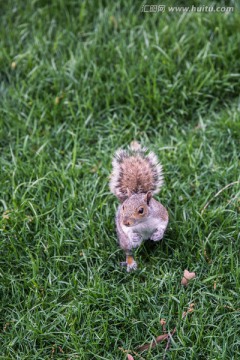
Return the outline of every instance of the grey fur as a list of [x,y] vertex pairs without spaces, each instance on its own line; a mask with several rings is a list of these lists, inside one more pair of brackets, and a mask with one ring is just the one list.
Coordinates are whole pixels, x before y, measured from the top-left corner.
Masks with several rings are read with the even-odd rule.
[[[162,239],[168,224],[168,213],[164,206],[152,197],[152,194],[157,194],[163,182],[162,168],[158,161],[157,156],[152,152],[148,153],[146,148],[142,148],[137,142],[131,144],[128,150],[118,150],[115,154],[113,161],[113,169],[111,177],[110,186],[111,191],[117,196],[122,203],[118,208],[116,216],[116,228],[120,247],[125,251],[127,258],[132,257],[129,262],[124,262],[127,267],[127,272],[137,268],[137,264],[133,257],[134,249],[141,245],[144,240],[150,239],[154,241],[158,241]],[[139,172],[141,176],[139,178],[143,183],[139,182],[136,178]],[[143,209],[143,213],[139,213],[139,209]]]

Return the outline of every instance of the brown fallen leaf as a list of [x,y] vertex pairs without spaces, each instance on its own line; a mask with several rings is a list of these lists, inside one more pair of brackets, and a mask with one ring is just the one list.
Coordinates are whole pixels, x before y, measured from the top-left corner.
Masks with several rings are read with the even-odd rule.
[[[161,335],[157,337],[151,342],[143,345],[137,348],[136,351],[141,352],[147,350],[147,349],[156,347],[158,343],[162,342],[166,340],[167,342],[165,349],[163,360],[165,360],[168,349],[169,350],[171,342],[171,339],[177,330],[177,327],[175,327],[172,331],[172,332]],[[184,311],[182,315],[182,320],[188,313],[192,313],[194,310],[194,303],[191,303],[186,311]],[[161,319],[160,322],[163,328],[163,332],[164,331],[166,323],[165,319]],[[194,274],[194,278],[195,277],[195,273],[191,273],[189,274]],[[136,353],[135,353],[136,355],[138,354]],[[132,360],[131,357],[130,360]]]
[[187,280],[191,280],[191,279],[195,278],[196,275],[195,272],[189,272],[188,270],[184,270],[184,276]]
[[204,251],[204,256],[206,260],[210,265],[211,263],[212,262],[207,253],[206,248]]
[[54,104],[57,105],[61,102],[64,97],[64,95],[62,94],[58,96],[54,99]]
[[166,333],[166,320],[164,319],[160,319],[160,323],[162,327],[164,333]]
[[194,310],[194,305],[196,304],[192,303],[188,306],[190,307],[185,311],[183,312],[182,317],[183,318],[189,313],[193,312]]
[[188,282],[188,281],[184,276],[181,281],[181,284],[185,286],[187,286]]
[[134,360],[133,356],[129,354],[127,354],[127,359],[130,360]]
[[189,272],[189,271],[185,269],[184,272],[183,277],[181,281],[181,284],[185,286],[187,286],[189,281],[190,280],[196,277],[196,276],[195,272]]
[[5,332],[9,326],[11,324],[8,322],[6,323],[5,324],[3,328],[4,333]]
[[176,326],[171,333],[164,334],[157,337],[150,343],[144,345],[137,348],[137,351],[144,351],[150,348],[153,348],[157,346],[157,344],[166,340],[168,341],[174,334],[176,331]]
[[156,345],[160,342],[164,341],[164,340],[168,339],[168,334],[164,334],[162,335],[161,335],[156,338],[150,343],[148,343],[137,348],[137,351],[144,351],[150,348],[152,348],[156,347]]
[[166,345],[164,354],[163,359],[164,360],[166,359],[166,355],[168,350],[169,350],[171,342],[171,339],[173,335],[176,331],[176,326],[173,331],[169,336],[167,340],[167,344]]
[[[137,359],[144,360],[145,360],[144,358],[135,351],[129,349],[125,349],[121,347],[118,347],[118,349],[128,356],[133,356],[129,354],[131,353],[130,352],[134,354],[137,358]],[[132,359],[134,360],[134,358]]]

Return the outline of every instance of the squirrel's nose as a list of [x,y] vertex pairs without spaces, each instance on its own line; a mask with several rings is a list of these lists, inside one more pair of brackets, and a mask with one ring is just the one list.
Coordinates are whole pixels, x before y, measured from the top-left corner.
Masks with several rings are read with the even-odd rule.
[[131,226],[131,223],[129,219],[124,219],[123,222],[124,225],[128,227]]

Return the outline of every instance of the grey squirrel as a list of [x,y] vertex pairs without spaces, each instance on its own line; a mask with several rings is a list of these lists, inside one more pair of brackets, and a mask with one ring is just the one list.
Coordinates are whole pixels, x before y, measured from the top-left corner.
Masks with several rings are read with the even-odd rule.
[[149,152],[137,142],[133,141],[127,150],[120,149],[116,151],[112,163],[112,171],[109,184],[111,192],[118,198],[121,204],[119,205],[116,216],[116,228],[120,246],[125,252],[127,260],[121,264],[126,266],[128,272],[137,268],[137,264],[134,258],[133,253],[135,248],[139,247],[143,240],[149,239],[154,241],[158,241],[162,239],[168,223],[168,213],[164,206],[153,198],[153,195],[158,193],[163,182],[162,166],[159,164],[157,156],[153,152]]

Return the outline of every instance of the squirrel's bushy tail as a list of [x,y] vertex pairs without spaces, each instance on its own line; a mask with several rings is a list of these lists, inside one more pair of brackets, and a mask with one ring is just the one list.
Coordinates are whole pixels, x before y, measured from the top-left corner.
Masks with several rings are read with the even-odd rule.
[[110,191],[122,202],[128,198],[129,194],[147,193],[149,190],[154,194],[158,193],[163,182],[163,178],[162,167],[159,162],[157,156],[152,152],[148,152],[147,148],[143,148],[137,141],[133,141],[127,150],[120,149],[116,151],[112,163],[113,168],[110,180]]

